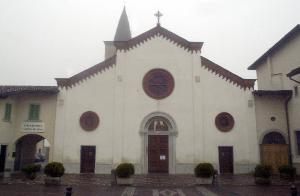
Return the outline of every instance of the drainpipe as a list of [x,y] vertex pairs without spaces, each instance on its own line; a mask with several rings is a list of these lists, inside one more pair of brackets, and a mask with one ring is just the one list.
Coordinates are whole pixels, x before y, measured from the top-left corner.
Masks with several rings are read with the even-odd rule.
[[[288,135],[289,151],[289,162],[291,166],[293,166],[292,157],[291,151],[291,147],[290,130],[289,118],[288,111],[288,103],[290,100],[292,96],[292,92],[291,95],[290,93],[285,101],[285,109],[286,115],[287,127]],[[288,75],[287,73],[287,77],[291,80],[299,84],[300,84],[300,81],[298,81],[292,78],[293,75],[295,75],[295,74],[291,75],[291,71]]]
[[292,95],[292,94],[293,93],[289,94],[285,101],[285,105],[286,121],[287,125],[288,137],[288,146],[289,144],[288,152],[289,162],[290,166],[293,166],[292,156],[291,149],[291,143],[290,134],[291,136],[290,131],[289,115],[288,112],[288,104],[291,99]]

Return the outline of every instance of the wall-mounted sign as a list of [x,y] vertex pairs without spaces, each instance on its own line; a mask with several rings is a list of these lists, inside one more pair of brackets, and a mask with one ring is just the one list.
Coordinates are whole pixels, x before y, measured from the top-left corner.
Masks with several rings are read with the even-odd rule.
[[25,121],[27,122],[23,122],[21,127],[21,131],[24,132],[31,132],[35,133],[40,132],[44,132],[45,129],[44,122],[35,122]]
[[160,160],[166,160],[166,156],[164,155],[160,155]]

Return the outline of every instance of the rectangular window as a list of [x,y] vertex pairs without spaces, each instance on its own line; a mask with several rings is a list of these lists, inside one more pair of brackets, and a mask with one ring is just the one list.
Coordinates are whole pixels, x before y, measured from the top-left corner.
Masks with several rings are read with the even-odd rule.
[[32,104],[30,105],[29,116],[29,120],[34,120],[32,121],[36,120],[39,120],[40,107],[41,106],[36,104]]
[[12,104],[6,103],[5,107],[4,120],[8,121],[12,118],[11,117]]
[[297,154],[300,155],[300,131],[296,131],[295,134],[296,132],[296,136],[297,150]]

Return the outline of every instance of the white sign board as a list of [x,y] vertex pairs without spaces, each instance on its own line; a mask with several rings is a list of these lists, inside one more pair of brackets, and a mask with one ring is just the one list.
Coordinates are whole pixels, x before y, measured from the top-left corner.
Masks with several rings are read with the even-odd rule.
[[164,155],[160,155],[160,160],[166,160],[166,156]]
[[32,133],[44,132],[44,123],[42,122],[33,122],[27,121],[29,122],[23,122],[21,127],[21,131],[24,132],[34,132]]

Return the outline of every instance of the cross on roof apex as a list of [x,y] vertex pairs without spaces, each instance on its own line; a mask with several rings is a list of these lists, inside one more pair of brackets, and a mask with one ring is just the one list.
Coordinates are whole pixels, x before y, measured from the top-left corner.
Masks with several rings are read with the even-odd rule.
[[158,12],[153,15],[157,17],[157,25],[160,25],[160,17],[164,16],[163,15],[160,11],[156,11]]

